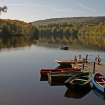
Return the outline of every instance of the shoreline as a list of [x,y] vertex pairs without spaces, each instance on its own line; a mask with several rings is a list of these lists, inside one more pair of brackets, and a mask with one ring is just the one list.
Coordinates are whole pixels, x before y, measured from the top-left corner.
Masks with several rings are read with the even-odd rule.
[[34,44],[33,45],[45,47],[52,48],[59,48],[59,49],[64,50],[62,49],[61,49],[63,46],[67,46],[69,51],[70,49],[75,50],[82,50],[93,51],[97,51],[101,52],[105,51],[105,50],[101,49],[96,47],[83,45],[78,43],[71,43],[73,44],[65,43],[67,44],[60,43],[56,44],[58,43],[54,43],[42,42],[37,42]]

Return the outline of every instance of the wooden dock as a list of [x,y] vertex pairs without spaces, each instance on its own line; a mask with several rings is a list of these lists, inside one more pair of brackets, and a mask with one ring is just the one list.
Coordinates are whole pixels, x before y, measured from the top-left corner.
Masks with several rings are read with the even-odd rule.
[[[102,73],[105,73],[105,64],[100,64],[100,65],[96,64],[94,65],[94,62],[91,62],[91,63],[85,64],[84,71],[94,72],[94,69],[95,69],[95,72],[102,72]],[[95,66],[95,67],[94,67]]]
[[[47,81],[48,79],[48,83],[51,85],[55,85],[53,86],[58,85],[64,85],[64,81],[69,78],[69,77],[73,75],[71,72],[65,72],[67,71],[63,72],[52,72],[48,73],[48,77],[46,79],[45,75],[44,78],[42,75],[40,81]],[[101,65],[96,64],[93,62],[87,62],[89,63],[85,63],[81,65],[81,71],[79,72],[89,72],[93,74],[95,72],[100,72],[105,74],[105,64],[101,64]],[[76,74],[76,72],[73,73]]]

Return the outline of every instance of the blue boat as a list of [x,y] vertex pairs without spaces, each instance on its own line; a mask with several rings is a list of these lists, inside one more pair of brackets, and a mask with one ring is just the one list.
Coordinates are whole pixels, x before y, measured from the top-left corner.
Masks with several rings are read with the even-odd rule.
[[92,81],[94,87],[100,91],[105,93],[105,75],[101,73],[98,72],[94,74]]

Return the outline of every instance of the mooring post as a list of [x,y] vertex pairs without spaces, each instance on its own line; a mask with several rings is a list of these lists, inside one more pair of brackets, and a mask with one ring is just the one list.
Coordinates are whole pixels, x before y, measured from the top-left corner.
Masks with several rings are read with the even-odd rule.
[[95,63],[94,61],[93,70],[93,75],[95,72]]
[[84,62],[83,64],[83,68],[82,68],[84,71]]

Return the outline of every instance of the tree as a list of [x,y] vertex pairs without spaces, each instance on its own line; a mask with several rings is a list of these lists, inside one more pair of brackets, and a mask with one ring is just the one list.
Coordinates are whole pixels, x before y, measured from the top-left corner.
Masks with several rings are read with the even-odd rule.
[[7,12],[7,6],[2,6],[4,7],[0,7],[0,16],[2,12]]

